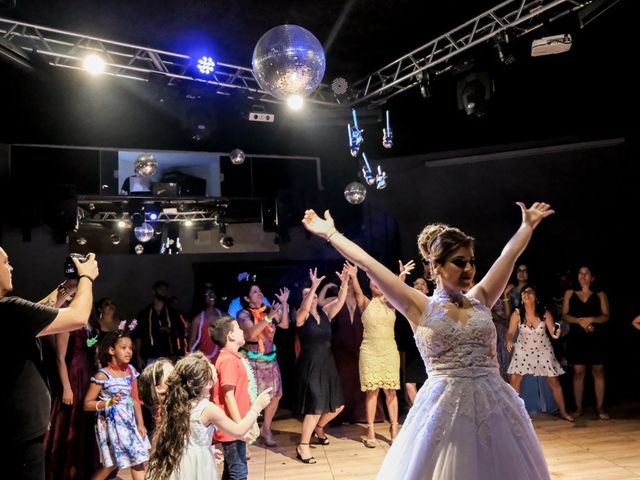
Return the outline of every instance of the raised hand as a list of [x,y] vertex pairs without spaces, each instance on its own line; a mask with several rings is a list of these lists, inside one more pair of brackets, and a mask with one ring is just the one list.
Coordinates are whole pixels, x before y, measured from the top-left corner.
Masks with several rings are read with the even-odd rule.
[[316,268],[310,269],[309,270],[309,275],[311,282],[311,290],[315,290],[325,278],[325,276],[319,277],[318,279],[317,272],[317,266]]
[[545,218],[555,213],[549,204],[542,202],[535,202],[528,208],[526,208],[525,204],[521,202],[516,202],[521,209],[522,213],[522,222],[530,226],[535,229],[540,222]]
[[345,262],[345,263],[341,272],[336,272],[336,273],[340,280],[343,285],[347,283],[350,277],[350,271],[352,267],[351,266],[348,262]]
[[318,216],[314,210],[306,210],[302,222],[305,228],[310,232],[325,239],[336,230],[333,219],[328,210],[325,211],[324,216],[325,218]]
[[283,305],[288,303],[288,299],[290,294],[290,290],[286,287],[280,289],[279,293],[276,293],[275,296],[278,300]]
[[411,260],[405,264],[400,260],[399,261],[399,274],[403,279],[411,273],[415,268],[415,261]]
[[349,262],[344,262],[350,267],[349,272],[349,276],[352,278],[357,278],[358,268],[356,265],[352,264]]

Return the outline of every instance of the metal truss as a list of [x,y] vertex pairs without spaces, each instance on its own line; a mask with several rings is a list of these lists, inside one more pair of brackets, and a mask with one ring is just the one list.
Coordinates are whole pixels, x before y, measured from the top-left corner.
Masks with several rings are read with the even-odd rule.
[[[134,195],[122,196],[84,195],[78,197],[78,219],[80,224],[110,224],[123,221],[130,225],[135,214],[142,215],[145,221],[156,223],[184,222],[189,221],[196,223],[210,223],[214,225],[234,223],[247,223],[261,221],[261,208],[264,203],[271,204],[274,199],[258,198],[195,197],[162,197],[145,195],[141,196]],[[158,218],[150,219],[150,212],[156,213]]]
[[[104,74],[135,80],[147,82],[154,76],[164,76],[172,83],[186,81],[203,83],[213,86],[216,94],[228,95],[237,90],[245,91],[252,100],[278,104],[283,103],[260,88],[250,68],[223,63],[216,63],[215,70],[208,79],[191,75],[198,60],[186,55],[93,37],[26,23],[0,17],[0,39],[26,51],[40,55],[52,66],[66,68],[84,70],[83,64],[85,57],[92,53],[100,55],[106,63]],[[322,85],[306,100],[312,103],[328,106],[338,106],[328,86]]]
[[[209,222],[217,225],[222,221],[221,213],[216,211],[201,211],[179,212],[171,212],[161,211],[153,222],[157,223],[180,222],[189,221],[194,222]],[[88,212],[82,208],[80,215],[80,223],[108,223],[124,221],[125,222],[130,222],[132,217],[127,213],[118,213],[114,211]]]
[[520,29],[519,34],[527,33],[541,26],[542,22],[523,29],[525,23],[537,19],[551,21],[573,11],[579,10],[592,2],[590,1],[582,2],[571,0],[509,0],[504,2],[420,47],[364,78],[354,83],[352,87],[355,93],[351,106],[365,103],[373,106],[385,103],[390,98],[420,84],[420,73],[439,65],[475,46],[484,43],[506,30]]

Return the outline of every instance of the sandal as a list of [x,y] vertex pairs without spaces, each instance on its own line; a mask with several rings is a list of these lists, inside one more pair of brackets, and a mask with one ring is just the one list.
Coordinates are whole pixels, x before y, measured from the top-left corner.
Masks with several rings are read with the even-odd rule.
[[[330,442],[326,435],[324,431],[324,426],[318,425],[317,424],[315,428],[312,436],[316,437],[319,444],[325,446],[330,444]],[[324,435],[322,437],[318,434],[317,429],[320,429]]]
[[575,418],[571,415],[567,413],[561,414],[563,413],[560,413],[558,414],[560,418],[572,423],[575,422]]
[[610,419],[610,415],[602,409],[598,409],[597,412],[598,419],[603,420],[608,420]]
[[393,422],[390,424],[390,428],[391,442],[395,441],[394,440],[397,436],[399,432],[399,423],[397,422]]
[[374,431],[374,437],[373,439],[366,436],[362,439],[364,445],[368,448],[376,448],[377,446],[377,442],[375,436],[374,425],[372,424],[368,424],[368,428]]
[[296,447],[296,458],[302,462],[302,463],[309,464],[316,464],[317,460],[312,456],[305,458],[303,458],[299,450],[299,446],[302,445],[309,445],[309,443],[299,443]]

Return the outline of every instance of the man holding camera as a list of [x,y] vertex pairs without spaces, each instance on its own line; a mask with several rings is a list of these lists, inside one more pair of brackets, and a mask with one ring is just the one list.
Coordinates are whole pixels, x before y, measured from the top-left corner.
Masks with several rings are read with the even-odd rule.
[[[77,292],[69,307],[57,309],[43,304],[38,304],[16,297],[5,296],[12,290],[12,269],[7,253],[0,247],[0,319],[6,332],[11,332],[11,337],[5,343],[5,355],[2,381],[4,393],[0,397],[1,425],[10,446],[4,453],[3,469],[9,479],[42,480],[45,475],[45,464],[44,437],[48,427],[51,400],[42,357],[42,349],[39,337],[78,329],[86,324],[90,315],[93,300],[92,285],[99,272],[94,254],[88,254],[84,263],[77,257],[72,259],[76,269],[78,278]],[[56,288],[46,299],[58,297],[60,291]]]

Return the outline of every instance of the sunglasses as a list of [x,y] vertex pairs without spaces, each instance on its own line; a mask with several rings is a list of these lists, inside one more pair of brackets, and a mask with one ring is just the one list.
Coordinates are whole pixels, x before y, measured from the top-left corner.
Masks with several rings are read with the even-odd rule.
[[466,268],[467,263],[473,268],[475,268],[475,258],[472,258],[468,261],[462,258],[456,258],[452,260],[450,260],[451,263],[457,267],[462,269]]

